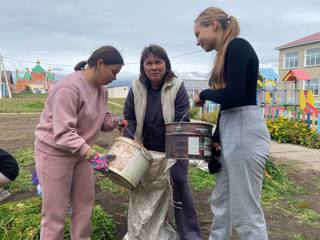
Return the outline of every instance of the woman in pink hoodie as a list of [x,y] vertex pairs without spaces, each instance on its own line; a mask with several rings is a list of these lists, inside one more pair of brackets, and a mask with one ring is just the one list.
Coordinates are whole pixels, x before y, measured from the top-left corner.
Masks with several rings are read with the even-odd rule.
[[63,239],[66,211],[70,201],[72,209],[71,222],[71,238],[78,240],[90,239],[91,229],[91,215],[94,203],[94,190],[93,169],[104,172],[108,171],[108,162],[113,156],[100,154],[91,148],[97,137],[99,131],[111,131],[119,124],[119,117],[112,117],[107,107],[107,91],[104,85],[110,84],[114,80],[124,64],[123,59],[118,50],[110,46],[103,46],[95,51],[88,60],[78,63],[75,68],[75,72],[65,77],[51,88],[38,124],[35,130],[35,154],[36,168],[43,194],[41,229],[40,240],[54,240]]

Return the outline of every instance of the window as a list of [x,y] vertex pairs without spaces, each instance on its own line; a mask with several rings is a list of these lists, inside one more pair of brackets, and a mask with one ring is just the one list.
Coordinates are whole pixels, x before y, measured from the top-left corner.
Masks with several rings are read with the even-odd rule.
[[305,84],[305,90],[312,90],[314,95],[317,96],[319,95],[320,82],[320,78],[316,78],[314,79],[313,79],[309,81],[305,81],[304,86]]
[[320,48],[314,48],[312,49],[307,49],[306,52],[306,57],[305,62],[306,66],[313,66],[320,65]]
[[294,52],[290,53],[286,53],[285,55],[285,59],[284,66],[285,69],[298,68],[298,59],[299,55],[298,52]]

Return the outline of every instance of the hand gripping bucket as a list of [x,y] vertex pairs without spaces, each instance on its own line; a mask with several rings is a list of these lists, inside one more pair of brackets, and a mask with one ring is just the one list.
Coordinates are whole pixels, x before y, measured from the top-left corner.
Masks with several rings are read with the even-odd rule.
[[150,166],[152,160],[152,156],[144,147],[140,145],[136,142],[128,138],[122,137],[118,137],[114,142],[110,149],[109,154],[115,154],[117,158],[109,163],[109,171],[110,171],[107,175],[110,179],[112,181],[119,185],[131,190],[135,188],[143,176]]

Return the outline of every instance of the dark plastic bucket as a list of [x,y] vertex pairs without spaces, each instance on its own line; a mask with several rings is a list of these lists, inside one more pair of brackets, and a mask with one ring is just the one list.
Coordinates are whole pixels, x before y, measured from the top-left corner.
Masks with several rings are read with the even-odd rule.
[[212,142],[211,138],[212,134],[212,125],[205,123],[191,123],[181,122],[183,123],[173,122],[175,123],[166,124],[166,157],[169,158],[187,160],[187,159],[200,160],[210,160],[212,153]]

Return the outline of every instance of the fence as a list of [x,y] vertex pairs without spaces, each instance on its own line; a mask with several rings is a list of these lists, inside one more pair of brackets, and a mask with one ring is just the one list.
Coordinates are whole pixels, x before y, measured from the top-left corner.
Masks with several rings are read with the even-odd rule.
[[265,119],[273,119],[279,117],[287,117],[291,119],[299,121],[303,121],[307,124],[309,128],[314,130],[318,132],[320,135],[320,114],[312,113],[307,113],[298,111],[288,110],[283,106],[261,106],[260,108],[260,112],[261,112]]

